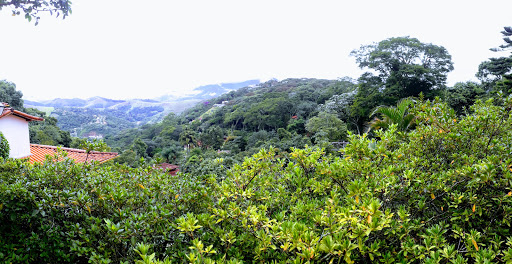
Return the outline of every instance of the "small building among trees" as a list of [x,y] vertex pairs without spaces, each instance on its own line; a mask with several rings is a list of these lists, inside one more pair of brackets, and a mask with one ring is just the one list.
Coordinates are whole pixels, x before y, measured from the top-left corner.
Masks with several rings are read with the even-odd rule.
[[29,163],[44,162],[46,156],[53,156],[58,154],[59,150],[66,153],[67,157],[74,160],[75,162],[80,163],[95,161],[102,163],[117,157],[119,153],[109,152],[104,152],[80,149],[64,148],[60,148],[53,146],[34,144],[30,144],[29,127],[29,122],[34,121],[43,121],[43,118],[30,115],[14,109],[7,103],[0,102],[0,132],[8,142],[9,150],[8,158],[29,158]]
[[159,164],[154,166],[155,169],[160,169],[165,172],[172,175],[176,175],[179,171],[179,166],[173,164],[165,163],[161,163]]

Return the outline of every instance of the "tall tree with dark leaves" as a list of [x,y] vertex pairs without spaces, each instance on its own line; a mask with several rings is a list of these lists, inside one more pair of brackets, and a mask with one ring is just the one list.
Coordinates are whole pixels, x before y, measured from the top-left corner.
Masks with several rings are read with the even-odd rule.
[[[480,64],[478,71],[476,75],[481,81],[486,90],[491,91],[501,91],[505,92],[509,94],[512,93],[512,56],[508,56],[509,57],[490,58],[489,61],[485,61]],[[491,50],[496,52],[508,50],[512,49],[512,41],[509,36],[512,36],[512,27],[504,27],[504,30],[502,31],[503,39],[506,42],[498,48],[491,48]]]
[[512,57],[501,57],[499,58],[490,58],[489,61],[485,61],[480,64],[477,72],[476,77],[483,82],[494,82],[500,80],[501,78],[512,70]]
[[6,81],[7,80],[0,80],[0,102],[5,102],[9,104],[13,108],[17,110],[21,110],[21,112],[24,108],[23,103],[24,105],[23,98],[22,100],[23,95],[21,91],[17,91],[16,89],[16,85],[14,83]]
[[446,83],[447,73],[453,70],[453,64],[451,60],[451,56],[444,47],[428,43],[422,43],[417,38],[403,37],[396,37],[384,40],[378,43],[363,46],[359,49],[352,52],[351,55],[355,56],[360,68],[366,68],[376,71],[385,86],[385,93],[392,96],[397,97],[397,99],[417,95],[421,92],[426,93],[431,90],[444,88]]
[[358,127],[368,120],[369,115],[374,108],[381,105],[394,105],[402,98],[418,96],[422,92],[427,98],[437,96],[445,87],[448,73],[453,70],[453,64],[451,60],[451,56],[444,47],[422,42],[415,38],[405,37],[390,38],[370,45],[363,45],[359,49],[352,51],[351,55],[355,57],[359,67],[371,70],[362,75],[359,79],[359,89],[352,106],[352,112],[360,118],[353,118],[359,122]]

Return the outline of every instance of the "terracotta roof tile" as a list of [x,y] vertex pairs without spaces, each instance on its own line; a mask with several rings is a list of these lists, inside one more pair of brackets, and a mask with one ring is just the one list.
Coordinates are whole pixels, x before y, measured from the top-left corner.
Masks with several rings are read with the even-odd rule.
[[33,116],[14,109],[9,107],[10,108],[4,108],[1,114],[0,113],[0,118],[7,116],[12,115],[23,118],[24,119],[28,121],[43,121],[44,119],[40,117]]
[[176,175],[179,170],[179,166],[167,163],[160,163],[162,164],[155,165],[154,168],[159,169],[161,169],[168,172],[172,175]]
[[[105,152],[91,151],[88,156],[85,150],[80,149],[66,148],[62,147],[60,149],[68,154],[67,157],[74,160],[76,163],[80,163],[87,162],[94,161],[98,161],[100,164],[118,157],[118,153],[112,152]],[[57,147],[53,146],[34,144],[30,144],[31,154],[29,158],[29,162],[33,164],[33,163],[37,162],[41,163],[45,161],[47,155],[54,156],[57,152]]]

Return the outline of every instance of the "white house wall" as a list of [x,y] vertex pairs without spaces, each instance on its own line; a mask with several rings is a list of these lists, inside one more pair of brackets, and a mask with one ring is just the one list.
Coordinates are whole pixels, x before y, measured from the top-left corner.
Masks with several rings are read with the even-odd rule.
[[24,119],[11,115],[0,118],[0,130],[3,134],[9,143],[10,148],[10,152],[9,157],[14,158],[20,158],[27,157],[31,154],[30,151],[30,146],[29,135],[28,122]]

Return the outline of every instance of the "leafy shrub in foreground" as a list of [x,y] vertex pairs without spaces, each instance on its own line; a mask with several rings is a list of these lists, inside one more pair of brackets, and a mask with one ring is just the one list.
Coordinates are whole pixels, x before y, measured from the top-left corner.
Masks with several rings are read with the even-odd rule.
[[458,121],[452,109],[439,102],[427,102],[419,104],[414,111],[419,123],[418,128],[407,134],[398,133],[395,126],[385,132],[377,132],[379,140],[352,135],[342,158],[326,156],[320,151],[312,149],[295,149],[288,159],[276,155],[274,150],[262,151],[230,171],[226,179],[213,185],[213,196],[216,206],[211,208],[210,215],[199,218],[198,227],[191,235],[205,245],[211,245],[216,254],[198,256],[198,250],[193,245],[188,257],[195,261],[203,262],[210,258],[220,260],[234,258],[246,261],[321,262],[339,261],[363,263],[381,262],[386,263],[475,263],[506,262],[512,259],[510,224],[512,213],[512,158],[511,154],[512,134],[511,103],[509,99],[504,106],[493,105],[492,101],[478,103],[472,107],[472,114]]
[[205,210],[208,199],[207,192],[198,178],[167,175],[151,169],[134,169],[124,166],[101,166],[76,164],[72,161],[56,162],[49,160],[41,165],[31,165],[18,160],[0,164],[0,242],[0,259],[7,262],[46,263],[60,263],[64,262],[79,263],[107,263],[133,259],[135,254],[133,250],[138,242],[150,243],[154,249],[167,254],[178,254],[186,244],[174,242],[182,235],[172,227],[176,218],[188,212],[200,213]]
[[108,166],[104,167],[75,165],[68,161],[34,166],[18,161],[10,161],[0,165],[0,242],[0,259],[13,262],[42,262],[107,263],[111,262],[162,263],[180,262],[201,263],[279,262],[298,263],[312,262],[383,263],[484,263],[512,261],[512,241],[510,231],[512,212],[512,138],[511,99],[500,102],[477,102],[468,115],[460,119],[444,104],[436,101],[419,103],[412,111],[418,122],[416,129],[408,133],[400,132],[393,125],[386,131],[376,131],[378,140],[352,134],[341,158],[327,155],[320,148],[293,149],[288,157],[273,148],[263,150],[227,171],[225,177],[180,175],[170,176],[144,169]]

